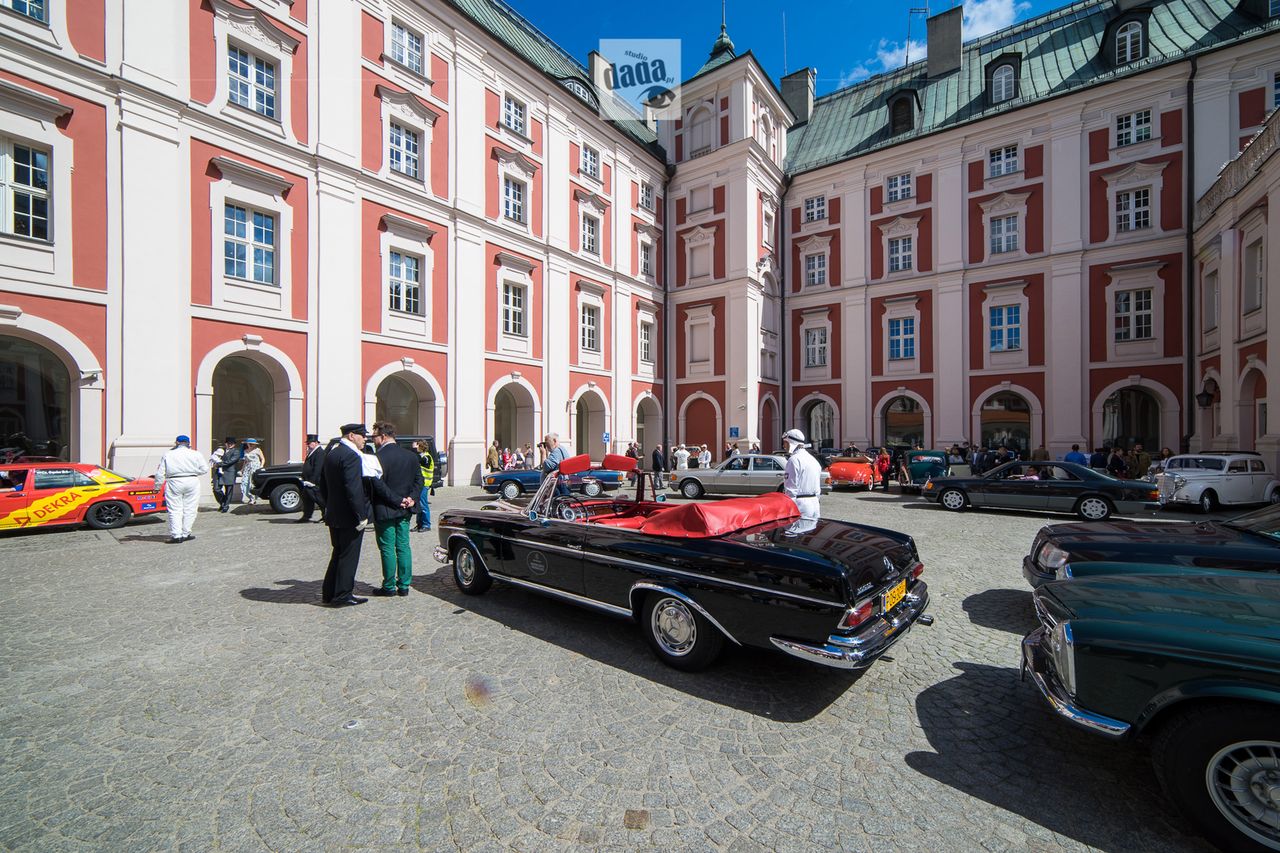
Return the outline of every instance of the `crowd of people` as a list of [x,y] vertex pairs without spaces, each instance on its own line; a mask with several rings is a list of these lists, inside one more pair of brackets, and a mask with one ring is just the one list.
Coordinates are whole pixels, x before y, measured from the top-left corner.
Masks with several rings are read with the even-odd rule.
[[[1142,442],[1136,441],[1127,450],[1122,442],[1108,443],[1086,454],[1077,443],[1058,460],[1104,471],[1120,479],[1141,479],[1162,469],[1166,460],[1175,454],[1166,446],[1154,457],[1146,451]],[[948,464],[969,464],[973,473],[980,474],[1012,461],[1053,462],[1052,456],[1043,444],[1032,450],[1024,457],[1016,446],[1007,445],[972,447],[966,442],[947,449]]]

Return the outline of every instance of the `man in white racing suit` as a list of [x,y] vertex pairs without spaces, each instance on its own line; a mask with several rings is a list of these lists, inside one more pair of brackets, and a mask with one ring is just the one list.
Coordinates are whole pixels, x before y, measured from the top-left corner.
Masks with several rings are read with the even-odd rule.
[[170,535],[169,544],[177,544],[194,538],[191,532],[197,514],[202,478],[209,473],[209,465],[204,456],[190,448],[190,437],[180,434],[175,440],[175,446],[163,456],[154,476],[157,490],[164,485]]
[[783,485],[784,492],[795,500],[803,519],[815,521],[820,518],[819,500],[821,491],[821,467],[817,460],[808,452],[804,434],[799,430],[793,428],[783,435],[783,439],[788,458],[785,470]]

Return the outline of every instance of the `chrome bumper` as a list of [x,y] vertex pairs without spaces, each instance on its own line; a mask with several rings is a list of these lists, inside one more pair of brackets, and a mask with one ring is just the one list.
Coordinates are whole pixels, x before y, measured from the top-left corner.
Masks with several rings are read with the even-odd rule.
[[883,654],[913,626],[928,605],[928,589],[924,581],[917,581],[916,585],[891,615],[879,617],[878,622],[855,636],[830,635],[825,643],[818,645],[772,636],[770,641],[780,650],[797,657],[835,668],[856,669],[868,666]]
[[1049,670],[1047,664],[1047,656],[1041,647],[1046,631],[1042,626],[1025,637],[1022,642],[1022,654],[1021,673],[1023,677],[1029,672],[1038,690],[1056,713],[1077,725],[1116,740],[1122,737],[1131,729],[1129,724],[1084,709],[1074,704],[1072,698],[1065,692]]
[[[1042,585],[1057,579],[1056,575],[1045,573],[1030,555],[1023,557],[1022,568],[1022,572],[1024,577],[1033,589],[1038,588]],[[1033,553],[1036,549],[1033,546]]]

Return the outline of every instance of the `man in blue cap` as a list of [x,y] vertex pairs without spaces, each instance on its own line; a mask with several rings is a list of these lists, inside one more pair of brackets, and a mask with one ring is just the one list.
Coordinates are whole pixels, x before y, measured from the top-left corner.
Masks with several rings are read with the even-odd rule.
[[178,435],[175,440],[175,446],[164,455],[154,475],[157,489],[164,487],[170,534],[169,544],[177,544],[194,538],[191,532],[197,513],[202,479],[209,471],[209,466],[204,456],[191,448],[189,435]]

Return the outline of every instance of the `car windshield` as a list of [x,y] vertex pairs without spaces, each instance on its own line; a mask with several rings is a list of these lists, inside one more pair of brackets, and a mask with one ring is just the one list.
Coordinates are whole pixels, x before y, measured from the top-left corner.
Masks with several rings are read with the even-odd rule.
[[1189,456],[1171,460],[1167,467],[1174,471],[1178,469],[1187,470],[1223,471],[1227,461],[1221,458],[1205,456]]
[[1245,514],[1227,522],[1223,522],[1223,526],[1263,536],[1273,540],[1280,539],[1280,505],[1273,505]]

